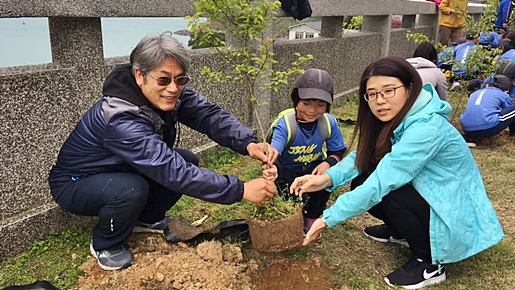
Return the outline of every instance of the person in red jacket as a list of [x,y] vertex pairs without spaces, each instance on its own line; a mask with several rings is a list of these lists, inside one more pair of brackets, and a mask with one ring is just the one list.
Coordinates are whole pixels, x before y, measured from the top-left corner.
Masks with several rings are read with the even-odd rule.
[[437,7],[439,7],[441,2],[443,1],[441,0],[427,0],[427,1],[436,3]]

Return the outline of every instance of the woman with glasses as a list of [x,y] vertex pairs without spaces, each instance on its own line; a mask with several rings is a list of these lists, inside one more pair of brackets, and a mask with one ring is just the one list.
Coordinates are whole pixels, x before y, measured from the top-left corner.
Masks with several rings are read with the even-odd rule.
[[324,211],[323,216],[315,221],[304,240],[305,245],[315,240],[326,227],[331,227],[366,212],[381,220],[382,224],[364,228],[365,235],[378,242],[390,242],[409,247],[411,255],[407,263],[386,276],[384,280],[390,286],[396,285],[408,289],[417,289],[432,284],[443,282],[446,278],[444,265],[465,259],[498,243],[504,235],[495,212],[487,196],[478,167],[462,136],[448,120],[451,108],[447,102],[441,100],[431,84],[422,85],[421,79],[416,70],[404,59],[391,56],[370,64],[365,70],[360,81],[357,123],[352,140],[358,139],[357,150],[352,152],[339,163],[327,170],[325,175],[306,175],[296,179],[289,190],[297,195],[324,189],[331,191],[351,181],[351,191],[341,195],[333,205]]
[[243,125],[233,116],[218,106],[207,102],[205,98],[187,87],[190,62],[187,50],[169,33],[144,37],[130,54],[130,64],[117,66],[107,77],[104,84],[102,98],[85,113],[62,147],[55,165],[50,172],[49,181],[53,199],[66,211],[83,216],[98,216],[98,222],[93,230],[90,250],[102,269],[115,270],[131,266],[133,259],[124,244],[132,232],[163,232],[168,242],[176,242],[180,240],[168,227],[172,219],[164,214],[181,198],[182,194],[220,204],[232,204],[243,199],[261,205],[278,193],[273,182],[260,178],[245,183],[235,176],[221,175],[209,170],[198,167],[198,159],[190,150],[176,148],[177,125],[182,124],[206,135],[220,145],[272,165],[278,156],[277,151],[269,146],[269,156],[264,155],[264,143],[257,143],[257,139],[251,130]]

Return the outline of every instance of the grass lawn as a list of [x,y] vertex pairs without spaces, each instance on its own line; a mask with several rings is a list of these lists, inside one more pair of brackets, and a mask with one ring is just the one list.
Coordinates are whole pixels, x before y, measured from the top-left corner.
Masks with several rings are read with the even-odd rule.
[[[510,137],[503,133],[499,136],[479,142],[477,148],[471,149],[482,173],[487,190],[505,231],[505,237],[499,244],[467,260],[447,266],[447,281],[427,289],[515,289],[515,220],[514,209],[515,137]],[[260,261],[264,263],[280,258],[295,258],[318,257],[330,269],[332,284],[337,289],[388,289],[382,279],[387,274],[404,263],[410,253],[406,249],[396,245],[376,243],[362,235],[362,227],[375,224],[379,222],[369,215],[364,214],[324,232],[322,240],[316,244],[283,253],[261,257]],[[46,236],[37,241],[24,253],[16,257],[0,261],[0,288],[14,284],[27,284],[39,279],[48,280],[61,289],[72,289],[81,273],[78,267],[87,258],[90,233],[93,223],[82,228],[71,229],[63,233]],[[208,214],[208,218],[203,226],[208,228],[224,220],[251,217],[255,207],[247,202],[226,206],[204,202],[184,196],[170,212],[172,216],[181,215],[191,221],[199,219]],[[244,180],[249,180],[260,175],[260,165],[248,157],[242,157],[226,150],[207,153],[207,162],[203,166],[224,174],[232,174],[240,176]],[[332,109],[332,113],[346,122],[342,122],[341,127],[347,146],[350,143],[353,127],[348,120],[355,120],[356,106],[356,98],[352,98]],[[466,102],[466,92],[450,92],[449,100],[457,113],[451,115],[451,122],[459,128],[459,114]],[[338,194],[349,188],[344,187],[332,194],[329,204],[335,201]],[[259,254],[244,250],[246,256],[256,258]]]

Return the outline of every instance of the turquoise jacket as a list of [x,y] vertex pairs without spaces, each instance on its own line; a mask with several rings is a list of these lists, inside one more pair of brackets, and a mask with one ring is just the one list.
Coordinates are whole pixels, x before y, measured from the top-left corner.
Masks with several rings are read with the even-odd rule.
[[[480,252],[498,243],[504,234],[495,212],[488,198],[479,170],[471,153],[460,133],[447,119],[452,109],[447,102],[441,100],[431,84],[426,84],[414,105],[399,126],[393,132],[391,152],[385,155],[374,171],[362,185],[349,192],[342,194],[332,206],[324,211],[323,217],[328,227],[333,227],[340,223],[365,212],[377,204],[390,192],[410,183],[430,205],[430,239],[432,262],[436,264],[457,262]],[[326,171],[332,181],[333,186],[326,189],[331,191],[351,181],[360,174],[355,164],[355,150],[340,162]]]

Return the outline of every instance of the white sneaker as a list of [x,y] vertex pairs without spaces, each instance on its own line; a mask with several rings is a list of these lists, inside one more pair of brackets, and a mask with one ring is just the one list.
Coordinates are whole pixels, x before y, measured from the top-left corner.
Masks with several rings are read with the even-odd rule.
[[461,86],[461,85],[458,81],[454,81],[451,86],[450,89],[450,91],[453,91],[457,88]]

